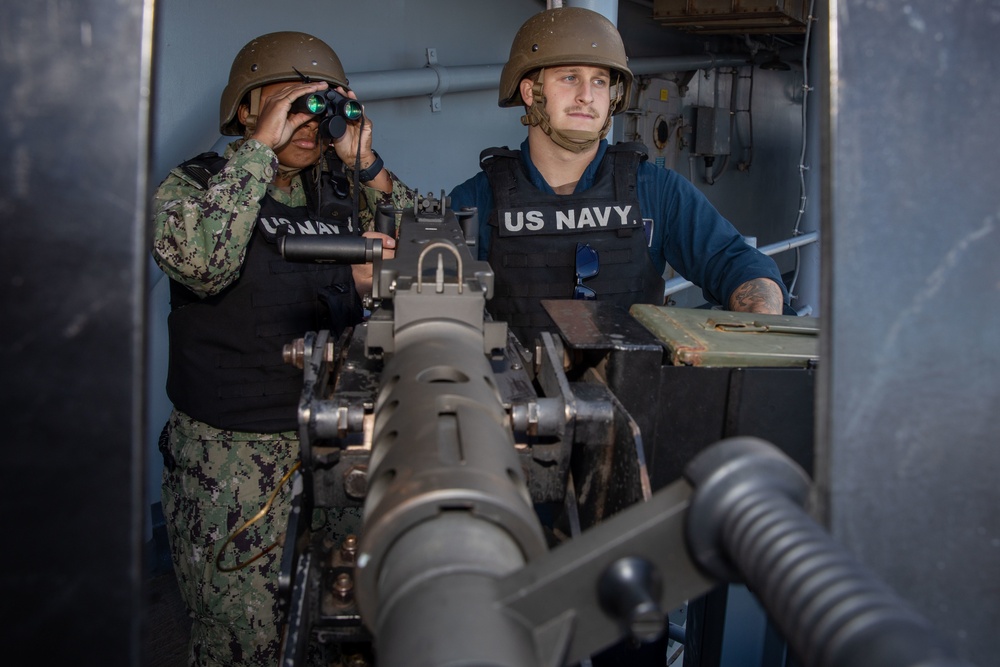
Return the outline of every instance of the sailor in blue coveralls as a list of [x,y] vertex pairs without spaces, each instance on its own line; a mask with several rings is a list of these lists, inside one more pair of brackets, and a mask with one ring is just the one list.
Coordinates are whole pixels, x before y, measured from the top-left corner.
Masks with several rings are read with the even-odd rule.
[[667,265],[701,288],[707,299],[735,311],[782,314],[785,291],[774,260],[748,245],[740,234],[691,183],[675,172],[648,163],[641,143],[609,145],[605,139],[613,116],[626,108],[633,78],[616,26],[598,13],[582,8],[564,7],[541,12],[528,20],[517,33],[501,77],[499,106],[524,106],[528,137],[517,152],[503,148],[486,149],[481,156],[482,171],[450,192],[453,209],[475,205],[481,220],[479,254],[495,271],[495,295],[487,305],[494,318],[506,321],[522,343],[530,344],[537,333],[555,327],[539,302],[544,299],[597,298],[627,307],[635,303],[663,304],[663,274]]

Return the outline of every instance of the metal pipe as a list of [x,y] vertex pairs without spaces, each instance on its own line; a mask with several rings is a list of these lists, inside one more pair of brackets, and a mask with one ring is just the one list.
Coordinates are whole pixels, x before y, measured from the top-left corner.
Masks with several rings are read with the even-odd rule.
[[496,65],[462,66],[448,67],[437,65],[429,65],[422,68],[412,69],[366,72],[350,75],[349,81],[352,88],[363,101],[402,98],[415,96],[490,89],[498,87],[503,64]]
[[786,240],[767,245],[759,249],[764,254],[770,256],[792,249],[813,243],[819,241],[819,234],[816,230],[812,232],[808,232]]
[[[349,76],[350,85],[362,101],[393,99],[425,95],[440,95],[445,93],[497,89],[503,66],[499,64],[468,66],[444,66],[436,64],[414,69],[392,70],[356,73]],[[745,65],[749,62],[746,56],[735,54],[703,54],[692,56],[673,56],[630,59],[629,66],[633,74],[641,75]]]
[[[771,256],[792,249],[813,243],[819,241],[819,233],[815,231],[803,234],[783,241],[778,242],[759,248],[760,252],[766,255]],[[695,285],[682,277],[679,277],[666,281],[664,295],[665,297],[683,290]]]

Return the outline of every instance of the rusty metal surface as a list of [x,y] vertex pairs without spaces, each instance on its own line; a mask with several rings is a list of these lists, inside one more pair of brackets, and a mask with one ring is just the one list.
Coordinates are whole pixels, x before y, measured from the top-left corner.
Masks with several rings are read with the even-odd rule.
[[656,306],[637,304],[629,312],[661,340],[669,352],[671,362],[675,365],[708,366],[723,366],[810,367],[819,361],[819,321],[815,318],[741,313],[724,311]]

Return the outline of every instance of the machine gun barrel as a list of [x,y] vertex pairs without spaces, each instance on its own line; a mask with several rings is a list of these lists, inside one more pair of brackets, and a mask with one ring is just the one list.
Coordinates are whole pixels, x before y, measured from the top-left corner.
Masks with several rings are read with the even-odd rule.
[[[482,333],[460,322],[414,322],[396,336],[395,351],[386,365],[376,406],[368,491],[356,574],[359,611],[373,633],[380,665],[447,664],[526,665],[525,646],[531,647],[530,632],[512,621],[493,602],[493,582],[545,552],[545,542],[531,503],[502,404],[490,379],[492,374],[483,350]],[[449,638],[445,641],[427,641],[432,637]]]
[[[386,356],[376,404],[364,521],[356,569],[358,609],[373,633],[380,665],[412,665],[416,654],[423,664],[467,664],[524,665],[531,632],[512,621],[493,605],[492,582],[545,551],[545,541],[527,489],[507,416],[494,382],[488,353],[502,341],[505,331],[484,321],[485,297],[491,286],[489,268],[472,257],[457,219],[443,211],[416,211],[412,220],[404,219],[395,258],[383,262],[376,274],[381,305],[369,323],[367,347]],[[430,637],[449,637],[448,641],[426,641]]]

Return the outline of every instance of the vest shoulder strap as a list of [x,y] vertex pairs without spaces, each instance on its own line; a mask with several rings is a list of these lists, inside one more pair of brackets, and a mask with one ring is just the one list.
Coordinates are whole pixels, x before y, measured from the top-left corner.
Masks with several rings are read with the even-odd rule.
[[516,190],[517,177],[516,172],[519,167],[519,161],[520,151],[503,148],[490,148],[483,151],[480,156],[480,167],[486,174],[491,184],[494,193],[495,207],[499,209],[508,208]]
[[620,198],[631,200],[637,198],[637,169],[639,164],[648,159],[645,146],[639,142],[621,142],[608,147],[608,156],[613,162],[614,167],[613,174],[616,195]]
[[481,168],[485,169],[485,165],[491,158],[498,157],[517,158],[520,154],[520,150],[512,150],[505,146],[501,147],[495,147],[484,149],[480,155],[480,164]]
[[215,175],[222,171],[228,161],[224,158],[213,152],[206,152],[198,155],[181,164],[180,169],[197,182],[203,190],[207,188],[209,179]]
[[628,152],[636,153],[639,157],[639,162],[646,161],[648,158],[648,154],[646,146],[641,142],[620,142],[612,145],[609,145],[607,150],[609,153]]

